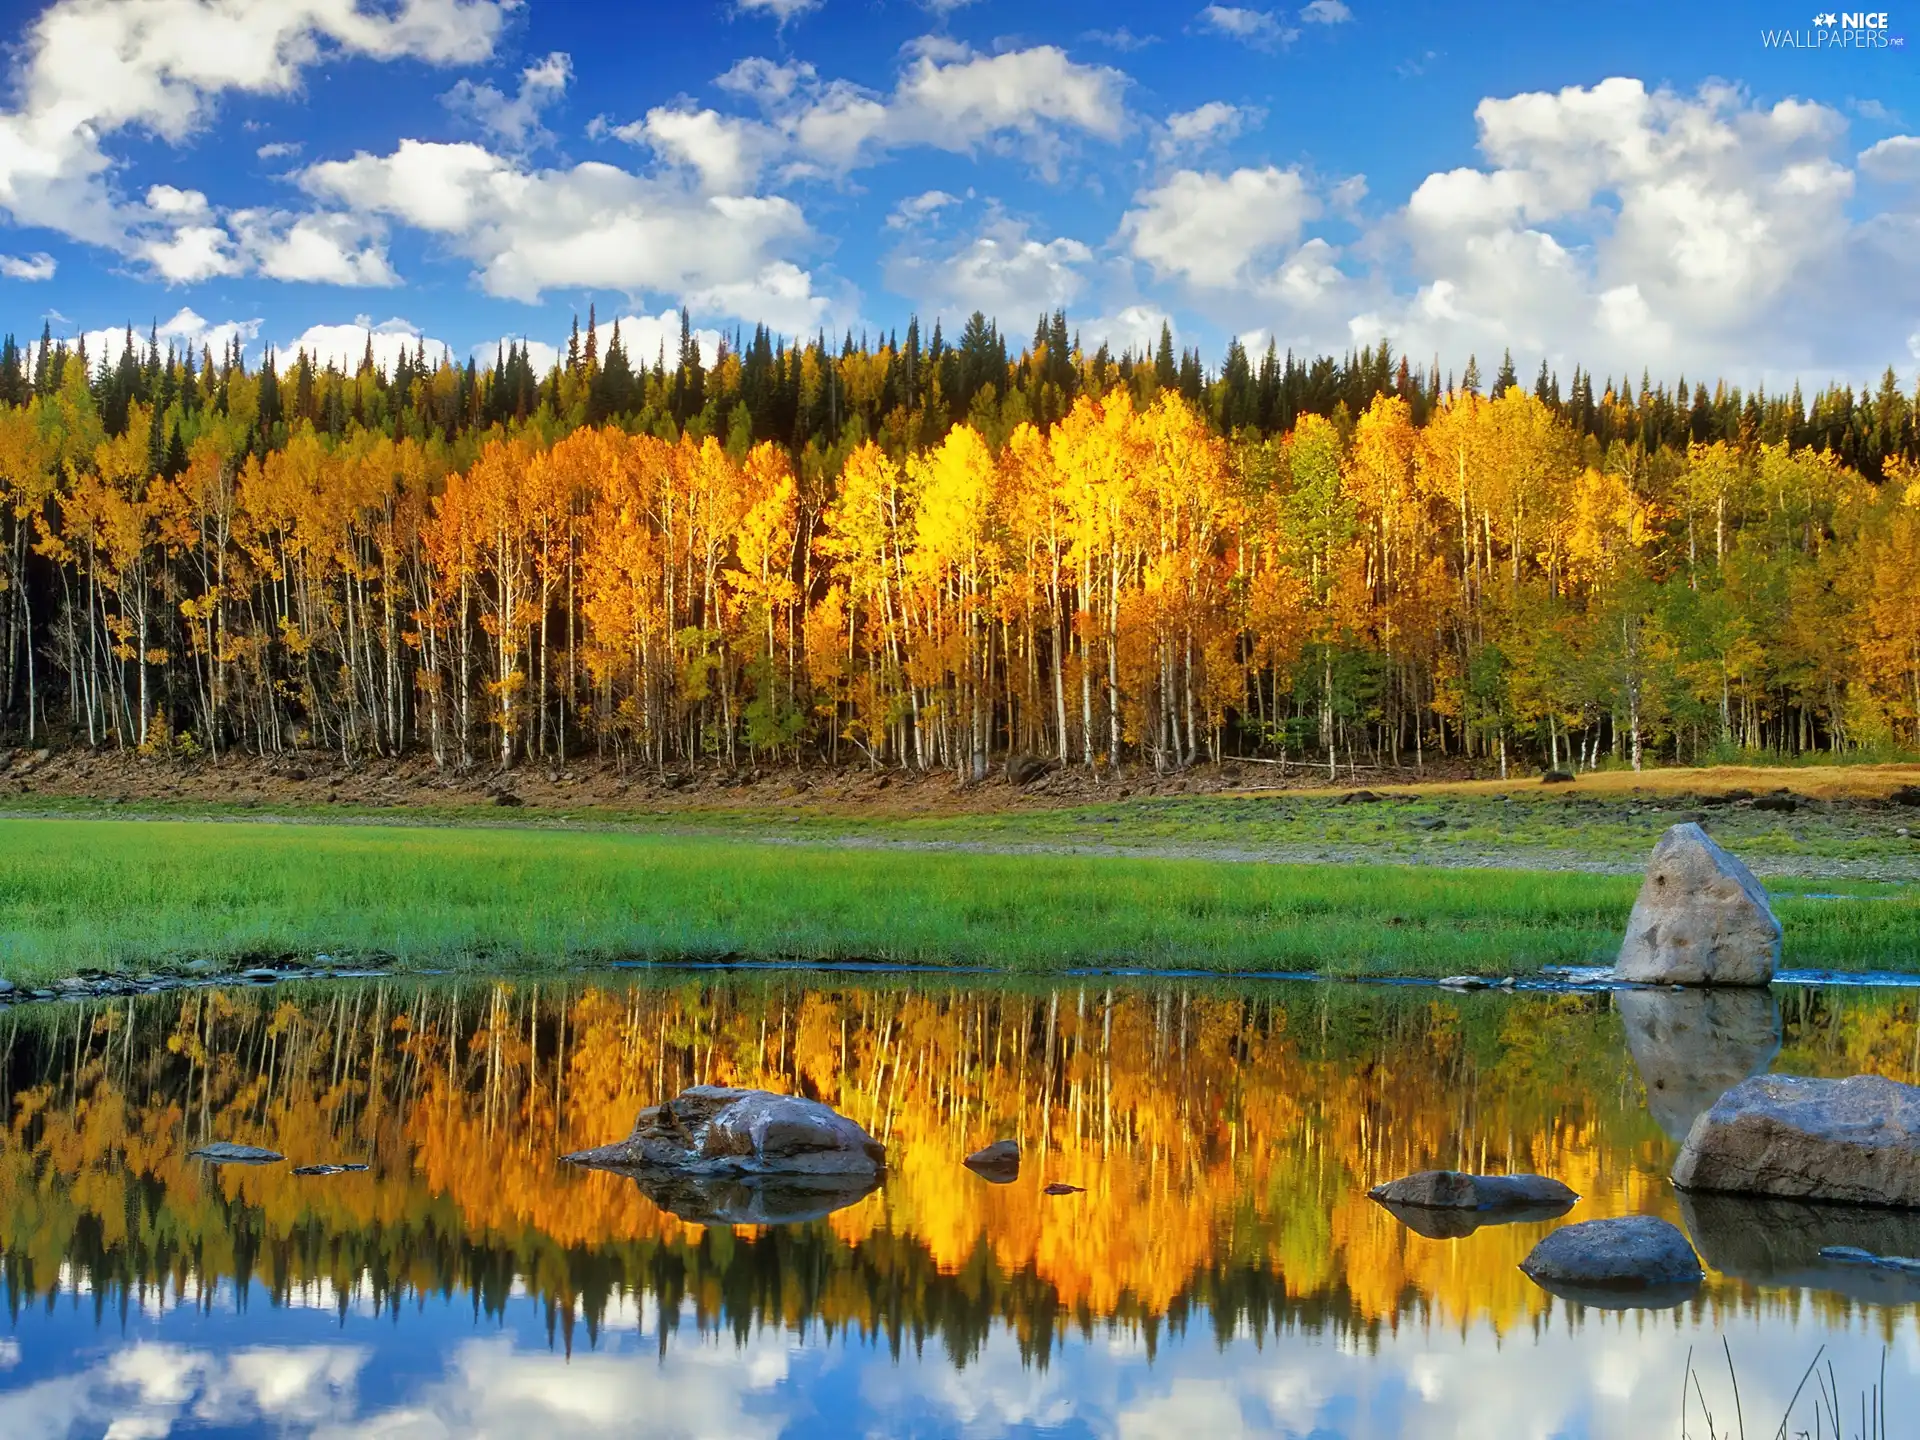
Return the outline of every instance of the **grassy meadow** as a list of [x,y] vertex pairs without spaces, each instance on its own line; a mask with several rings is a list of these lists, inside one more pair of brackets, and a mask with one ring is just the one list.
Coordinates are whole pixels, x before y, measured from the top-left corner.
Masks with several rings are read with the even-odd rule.
[[[1044,971],[1083,966],[1310,971],[1332,975],[1524,975],[1550,964],[1600,963],[1611,957],[1638,883],[1632,876],[1367,864],[1286,865],[1100,855],[864,849],[736,838],[575,830],[129,820],[19,819],[0,821],[0,975],[30,985],[84,969],[145,972],[199,959],[370,958],[402,968],[531,971],[623,959],[879,960]],[[1826,880],[1774,883],[1790,967],[1920,969],[1920,897],[1909,884]]]

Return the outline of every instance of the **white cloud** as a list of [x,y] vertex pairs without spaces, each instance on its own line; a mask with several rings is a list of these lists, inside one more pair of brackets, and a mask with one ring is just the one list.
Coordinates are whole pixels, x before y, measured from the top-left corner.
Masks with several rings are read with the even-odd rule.
[[1258,123],[1259,112],[1246,110],[1221,101],[1210,101],[1190,111],[1171,113],[1164,123],[1164,130],[1155,143],[1157,152],[1166,157],[1230,139],[1238,135],[1250,123]]
[[526,353],[536,378],[545,376],[560,359],[560,350],[554,345],[520,336],[503,336],[496,341],[473,346],[471,354],[480,371],[492,371],[496,357],[504,357],[510,346],[516,346]]
[[[302,172],[301,183],[314,195],[342,203],[358,213],[388,217],[443,236],[449,245],[474,263],[479,284],[489,294],[531,301],[554,287],[605,287],[678,296],[749,296],[757,283],[779,298],[785,320],[824,311],[805,272],[792,267],[779,252],[810,239],[799,208],[785,198],[694,194],[668,179],[642,177],[610,165],[586,162],[568,169],[529,170],[477,146],[406,140],[392,154],[318,164]],[[734,310],[744,320],[762,317]]]
[[296,215],[276,211],[252,210],[235,212],[230,221],[257,272],[274,280],[354,287],[380,287],[400,284],[400,278],[388,262],[378,227],[357,216],[324,212]]
[[1352,11],[1342,0],[1311,0],[1300,12],[1301,21],[1309,24],[1334,25],[1350,22],[1353,18]]
[[360,315],[351,324],[315,325],[276,350],[283,369],[303,351],[318,368],[330,365],[351,376],[357,371],[370,345],[376,366],[391,373],[403,355],[411,357],[422,350],[429,362],[435,364],[452,349],[445,342],[425,336],[420,329],[404,319],[392,318],[375,326],[368,315]]
[[735,0],[738,9],[744,13],[755,13],[770,16],[782,27],[791,21],[819,7],[823,0]]
[[716,82],[725,90],[756,100],[785,143],[793,167],[800,172],[841,174],[897,148],[920,145],[964,154],[985,146],[1023,155],[1047,171],[1057,160],[1066,135],[1078,133],[1113,141],[1125,132],[1123,95],[1128,78],[1117,69],[1075,62],[1056,46],[1045,45],[988,55],[941,37],[924,37],[909,48],[911,57],[890,95],[873,92],[843,80],[822,82],[810,65],[784,65],[758,57],[742,60]]
[[1322,208],[1297,170],[1269,167],[1237,169],[1228,175],[1180,169],[1159,186],[1136,193],[1136,206],[1122,217],[1119,234],[1135,258],[1147,262],[1160,277],[1176,277],[1194,286],[1217,289],[1258,284],[1262,264],[1298,243],[1303,223],[1318,216]]
[[[197,354],[205,348],[217,355],[237,339],[245,349],[257,336],[263,322],[257,319],[210,323],[190,308],[183,307],[170,319],[157,327],[157,343],[163,355],[170,343],[180,350],[190,349]],[[88,331],[72,339],[84,343],[90,364],[97,365],[102,359],[114,364],[125,347],[128,326]],[[147,331],[133,331],[134,345],[142,354],[149,338]]]
[[1259,49],[1267,49],[1288,44],[1298,37],[1298,31],[1285,23],[1275,12],[1215,4],[1209,4],[1197,17],[1203,28]]
[[1026,225],[1001,217],[990,222],[979,234],[952,248],[935,251],[924,247],[896,251],[885,263],[887,288],[910,298],[930,312],[951,317],[978,311],[1013,324],[1036,314],[1071,305],[1086,284],[1083,269],[1093,258],[1090,248],[1075,239],[1061,238],[1044,241],[1031,237]]
[[909,229],[927,221],[941,210],[959,203],[959,198],[947,192],[935,189],[905,198],[896,205],[885,222],[886,228],[893,230]]
[[1150,35],[1144,36],[1136,35],[1125,25],[1111,30],[1090,30],[1083,33],[1080,38],[1089,43],[1100,45],[1124,53],[1128,53],[1146,48],[1158,42],[1158,37]]
[[1151,356],[1157,347],[1163,325],[1172,331],[1176,346],[1179,342],[1179,327],[1168,312],[1150,304],[1141,303],[1124,306],[1115,313],[1080,322],[1079,327],[1084,350],[1095,350],[1104,341],[1116,357],[1129,352]]
[[510,98],[491,84],[463,79],[441,98],[450,111],[470,119],[486,134],[511,151],[522,151],[550,141],[552,137],[542,126],[542,112],[562,98],[573,76],[571,57],[564,52],[554,52],[522,70],[517,93]]
[[134,253],[148,264],[156,275],[170,284],[190,284],[240,273],[245,266],[227,231],[216,225],[184,224],[163,235],[144,239],[136,244]]
[[53,279],[57,270],[57,261],[44,251],[23,257],[0,254],[0,275],[8,279],[24,282],[38,282]]
[[[678,310],[666,309],[657,315],[637,314],[622,315],[614,322],[630,362],[635,369],[650,368],[657,362],[663,363],[668,374],[677,370],[680,339],[680,318]],[[717,362],[722,337],[717,330],[692,327],[690,333],[700,353],[702,366],[710,367]],[[609,343],[614,327],[607,327],[603,345]]]
[[[1612,79],[1595,86],[1482,101],[1476,112],[1490,169],[1460,169],[1430,176],[1415,190],[1398,225],[1419,284],[1413,296],[1353,320],[1353,334],[1392,334],[1403,350],[1496,353],[1504,347],[1562,362],[1599,355],[1679,367],[1751,373],[1756,355],[1780,371],[1824,361],[1843,347],[1859,354],[1894,338],[1869,343],[1844,290],[1871,267],[1848,261],[1852,173],[1828,154],[1845,129],[1837,113],[1792,100],[1762,109],[1728,86],[1709,86],[1692,98],[1648,90],[1636,79]],[[1911,262],[1904,277],[1878,266],[1883,303],[1916,286]]]
[[297,157],[303,149],[303,142],[269,142],[256,148],[256,157],[265,160]]
[[[148,210],[126,204],[115,194],[105,142],[130,128],[147,131],[177,146],[210,123],[220,97],[229,92],[279,96],[297,91],[304,70],[331,51],[385,59],[409,57],[437,64],[470,63],[487,57],[504,18],[500,0],[407,0],[375,10],[331,0],[237,6],[221,0],[56,0],[25,31],[17,83],[18,109],[0,112],[0,208],[20,225],[38,226],[125,253],[138,254]],[[189,270],[185,243],[161,236],[159,252]]]
[[753,189],[766,162],[783,148],[784,139],[777,131],[759,122],[706,109],[660,107],[650,110],[642,120],[615,129],[610,133],[629,143],[650,147],[664,162],[689,169],[703,189],[716,193],[741,194]]
[[1873,179],[1888,183],[1920,183],[1920,137],[1901,135],[1883,139],[1859,154],[1858,163],[1860,170]]

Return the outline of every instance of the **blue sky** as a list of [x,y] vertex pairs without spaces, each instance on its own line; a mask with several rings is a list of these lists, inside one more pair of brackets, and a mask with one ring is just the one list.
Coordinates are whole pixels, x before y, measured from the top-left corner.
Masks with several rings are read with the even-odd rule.
[[1215,362],[1229,335],[1334,351],[1381,337],[1450,367],[1512,347],[1517,362],[1773,381],[1920,370],[1920,8],[1854,26],[1795,3],[1470,6],[1323,0],[1285,6],[925,0],[60,0],[0,5],[10,69],[0,128],[0,328],[71,335],[158,321],[169,336],[358,355],[371,325],[384,355],[418,334],[463,356],[513,334],[555,346],[591,301],[647,354],[680,304],[708,331],[765,322],[785,333],[883,328],[983,308],[1023,339],[1040,311],[1064,305],[1086,343],[1141,344],[1165,321]]

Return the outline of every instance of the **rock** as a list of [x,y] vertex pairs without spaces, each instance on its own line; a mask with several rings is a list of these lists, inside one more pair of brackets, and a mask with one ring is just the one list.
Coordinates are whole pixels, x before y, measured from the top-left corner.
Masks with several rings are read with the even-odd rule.
[[220,962],[207,957],[186,962],[181,968],[184,973],[191,976],[208,976],[220,973],[226,967]]
[[1519,1267],[1537,1284],[1562,1298],[1609,1308],[1634,1308],[1678,1304],[1695,1292],[1705,1276],[1698,1258],[1683,1232],[1668,1222],[1648,1215],[1583,1222],[1555,1230],[1535,1246]]
[[320,1164],[296,1167],[290,1172],[296,1176],[310,1177],[319,1176],[329,1176],[338,1174],[364,1172],[370,1168],[366,1163],[350,1163],[348,1164]]
[[1676,1186],[1686,1189],[1795,1198],[1920,1209],[1920,1089],[1866,1074],[1838,1081],[1768,1074],[1752,1078],[1726,1092],[1692,1127],[1671,1175]]
[[1018,1179],[1021,1156],[1018,1142],[1011,1140],[1001,1140],[967,1156],[963,1163],[983,1178],[995,1184],[1006,1184]]
[[1889,799],[1894,804],[1911,807],[1920,807],[1920,786],[1903,786],[1891,792]]
[[214,1142],[188,1152],[188,1158],[197,1158],[214,1164],[266,1164],[282,1161],[285,1157],[278,1152],[260,1147],[224,1142]]
[[239,978],[252,983],[269,984],[276,983],[285,978],[290,978],[288,973],[264,967],[255,967],[241,972]]
[[1489,988],[1490,982],[1483,977],[1471,975],[1456,975],[1441,978],[1437,983],[1440,987],[1455,990],[1475,990]]
[[1687,1191],[1678,1192],[1681,1215],[1704,1262],[1718,1272],[1755,1285],[1819,1290],[1844,1295],[1861,1303],[1899,1305],[1920,1301],[1920,1278],[1886,1267],[1860,1268],[1854,1256],[1920,1256],[1920,1212]]
[[0,977],[0,995],[12,995],[17,989],[16,985],[12,982]]
[[1336,803],[1343,804],[1364,804],[1379,803],[1384,801],[1386,797],[1374,791],[1366,789],[1361,789],[1348,792],[1341,795]]
[[1031,754],[1009,755],[1005,767],[1008,780],[1017,786],[1025,786],[1043,778],[1054,768],[1052,762]]
[[1391,1206],[1478,1211],[1547,1208],[1561,1214],[1581,1197],[1556,1179],[1535,1174],[1479,1175],[1449,1170],[1427,1170],[1372,1187],[1368,1193],[1375,1201]]
[[1760,884],[1743,863],[1713,842],[1697,824],[1670,827],[1654,849],[1646,877],[1628,921],[1627,933],[1615,966],[1619,979],[1636,982],[1723,985],[1761,985],[1770,982],[1781,953],[1781,930]]
[[1053,1182],[1044,1187],[1043,1193],[1050,1196],[1060,1196],[1069,1194],[1084,1193],[1084,1188],[1063,1182]]
[[1619,991],[1614,998],[1623,1023],[1628,1046],[1645,1087],[1649,1111],[1670,1139],[1684,1140],[1696,1119],[1730,1088],[1768,1068],[1781,1045],[1779,1008],[1769,989],[1743,988],[1669,991]]
[[1544,772],[1541,776],[1541,783],[1550,785],[1574,783],[1577,777],[1574,773],[1568,771],[1556,769],[1551,769]]
[[1448,822],[1442,817],[1415,817],[1409,822],[1413,828],[1425,831],[1438,831],[1446,829]]
[[1908,1257],[1878,1255],[1856,1247],[1831,1246],[1820,1249],[1820,1258],[1848,1264],[1866,1265],[1887,1270],[1908,1277],[1920,1278],[1920,1259]]
[[828,1175],[874,1177],[885,1169],[885,1148],[856,1123],[817,1101],[763,1091],[702,1085],[689,1088],[669,1102],[643,1109],[628,1140],[563,1156],[570,1163],[600,1168],[678,1172],[693,1176]]
[[1754,800],[1752,808],[1758,811],[1792,813],[1800,809],[1800,802],[1795,796],[1775,794],[1761,797]]
[[492,803],[497,807],[517,808],[524,805],[525,801],[519,795],[506,791],[495,792],[492,798]]

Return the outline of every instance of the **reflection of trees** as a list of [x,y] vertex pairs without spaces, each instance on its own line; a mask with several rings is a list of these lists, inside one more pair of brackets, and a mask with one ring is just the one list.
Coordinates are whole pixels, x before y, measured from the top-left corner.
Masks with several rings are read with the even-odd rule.
[[[1398,1324],[1539,1324],[1549,1303],[1515,1268],[1539,1228],[1493,1229],[1460,1243],[1421,1240],[1364,1197],[1368,1183],[1428,1165],[1554,1173],[1590,1199],[1586,1214],[1674,1208],[1664,1177],[1669,1158],[1604,999],[1476,997],[1464,1002],[1342,987],[1129,986],[1040,989],[911,982],[810,989],[794,978],[726,983],[641,978],[629,986],[398,984],[219,992],[12,1012],[1,1077],[11,1142],[0,1153],[0,1227],[8,1302],[16,1308],[82,1285],[101,1315],[140,1301],[208,1301],[218,1281],[281,1304],[297,1294],[389,1309],[410,1297],[460,1293],[491,1315],[520,1287],[545,1303],[556,1341],[592,1340],[613,1296],[642,1295],[706,1328],[850,1331],[969,1358],[996,1324],[1042,1361],[1064,1335],[1116,1323],[1154,1338],[1198,1320],[1222,1334],[1328,1327],[1361,1343]],[[625,1134],[638,1106],[697,1081],[753,1084],[817,1095],[887,1139],[893,1164],[885,1189],[824,1221],[759,1231],[703,1229],[658,1211],[621,1177],[557,1167],[557,1153]],[[1914,1002],[1817,997],[1788,1004],[1785,1057],[1801,1071],[1874,1068],[1910,1077]],[[370,1172],[302,1180],[285,1167],[204,1169],[185,1153],[212,1138],[271,1143],[293,1161],[369,1160]],[[1030,1159],[1016,1185],[987,1186],[960,1169],[960,1156],[1002,1134],[1019,1138]],[[1051,1178],[1088,1188],[1064,1202],[1040,1194]],[[1729,1283],[1703,1303],[1726,1304],[1745,1293]]]

